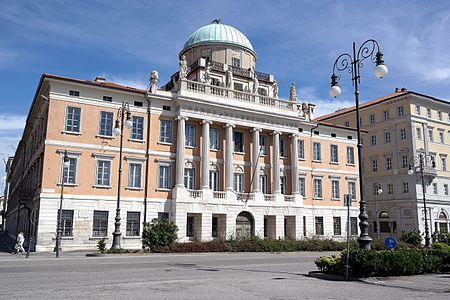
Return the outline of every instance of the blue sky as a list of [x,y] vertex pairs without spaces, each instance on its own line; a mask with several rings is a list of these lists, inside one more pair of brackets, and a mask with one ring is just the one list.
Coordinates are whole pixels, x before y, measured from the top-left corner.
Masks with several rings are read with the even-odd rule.
[[188,1],[24,1],[3,1],[0,13],[0,76],[1,88],[0,131],[0,154],[2,158],[13,153],[21,134],[24,121],[41,74],[49,73],[84,79],[92,79],[98,75],[105,75],[107,80],[137,87],[144,87],[150,71],[157,68],[163,83],[177,70],[179,52],[192,32],[216,18],[221,18],[223,23],[236,27],[248,37],[258,55],[257,70],[274,74],[280,83],[280,95],[287,98],[290,82],[295,82],[300,100],[316,103],[319,115],[354,104],[350,76],[343,74],[341,81],[343,93],[338,99],[330,99],[327,94],[333,62],[339,54],[350,51],[354,40],[358,45],[371,37],[379,41],[390,74],[380,81],[373,76],[373,66],[368,64],[363,67],[360,94],[363,101],[373,99],[393,92],[396,87],[406,87],[411,90],[443,99],[450,99],[449,81],[450,77],[450,1],[272,1]]

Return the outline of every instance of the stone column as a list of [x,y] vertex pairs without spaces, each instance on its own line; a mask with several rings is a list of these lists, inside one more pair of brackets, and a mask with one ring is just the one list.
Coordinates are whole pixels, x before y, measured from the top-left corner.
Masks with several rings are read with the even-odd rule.
[[298,147],[297,136],[298,135],[295,134],[291,135],[291,150],[292,148],[291,155],[291,172],[292,186],[291,190],[293,195],[297,194],[299,193],[299,189],[298,168]]
[[228,191],[232,191],[233,189],[233,128],[236,126],[232,124],[227,124],[225,125],[226,129],[226,141],[225,162],[225,190]]
[[260,146],[259,142],[261,129],[257,128],[252,129],[253,135],[253,155],[252,153],[253,163],[252,173],[253,179],[252,177],[253,183],[253,193],[261,192],[260,191],[260,184],[258,166],[258,160],[260,152]]
[[181,116],[177,116],[178,123],[177,140],[176,163],[176,186],[179,187],[184,187],[184,175],[185,157],[184,153],[185,147],[185,122],[189,118]]
[[279,194],[281,193],[280,186],[280,177],[279,150],[279,146],[280,132],[276,131],[274,131],[272,135],[273,135],[273,144],[272,165],[272,194]]
[[202,171],[202,175],[201,179],[202,184],[201,188],[204,189],[209,189],[209,161],[210,133],[210,124],[212,124],[212,122],[208,120],[203,120],[202,122],[203,126],[202,131]]

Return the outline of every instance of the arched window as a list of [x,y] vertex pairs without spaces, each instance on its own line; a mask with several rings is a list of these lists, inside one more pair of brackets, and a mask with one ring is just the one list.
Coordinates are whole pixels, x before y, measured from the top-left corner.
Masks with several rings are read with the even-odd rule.
[[253,236],[254,236],[254,219],[251,213],[244,211],[237,216],[236,221],[236,237],[239,238],[249,238]]
[[446,216],[445,212],[440,212],[439,215],[438,219],[444,221],[446,221],[447,220],[447,216]]
[[383,211],[379,214],[379,218],[390,218],[390,216],[388,212],[384,211]]

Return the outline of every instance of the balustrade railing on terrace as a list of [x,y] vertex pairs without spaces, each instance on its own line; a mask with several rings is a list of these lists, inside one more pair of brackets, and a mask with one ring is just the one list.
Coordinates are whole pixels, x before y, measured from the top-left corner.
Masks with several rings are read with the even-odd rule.
[[264,194],[264,201],[274,201],[276,200],[276,196],[273,194]]
[[218,199],[226,199],[226,192],[222,191],[213,191],[213,198]]
[[253,193],[249,193],[239,192],[241,193],[236,193],[237,197],[237,200],[246,202],[249,201],[253,201],[254,199],[254,195]]
[[284,195],[284,200],[287,202],[294,202],[295,200],[295,196],[293,195]]
[[208,95],[212,95],[221,97],[250,103],[254,103],[260,105],[268,107],[276,108],[284,110],[294,111],[299,110],[298,104],[284,100],[279,99],[252,93],[230,89],[225,88],[194,81],[183,79],[181,82],[181,89],[195,92]]
[[202,198],[203,194],[204,193],[200,190],[188,190],[189,192],[189,197],[192,198]]

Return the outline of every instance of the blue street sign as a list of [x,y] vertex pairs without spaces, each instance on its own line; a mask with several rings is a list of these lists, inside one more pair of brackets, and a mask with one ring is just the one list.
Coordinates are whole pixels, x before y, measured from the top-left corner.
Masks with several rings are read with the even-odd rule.
[[385,245],[388,249],[392,250],[393,249],[397,246],[397,242],[393,237],[389,237],[385,239]]

